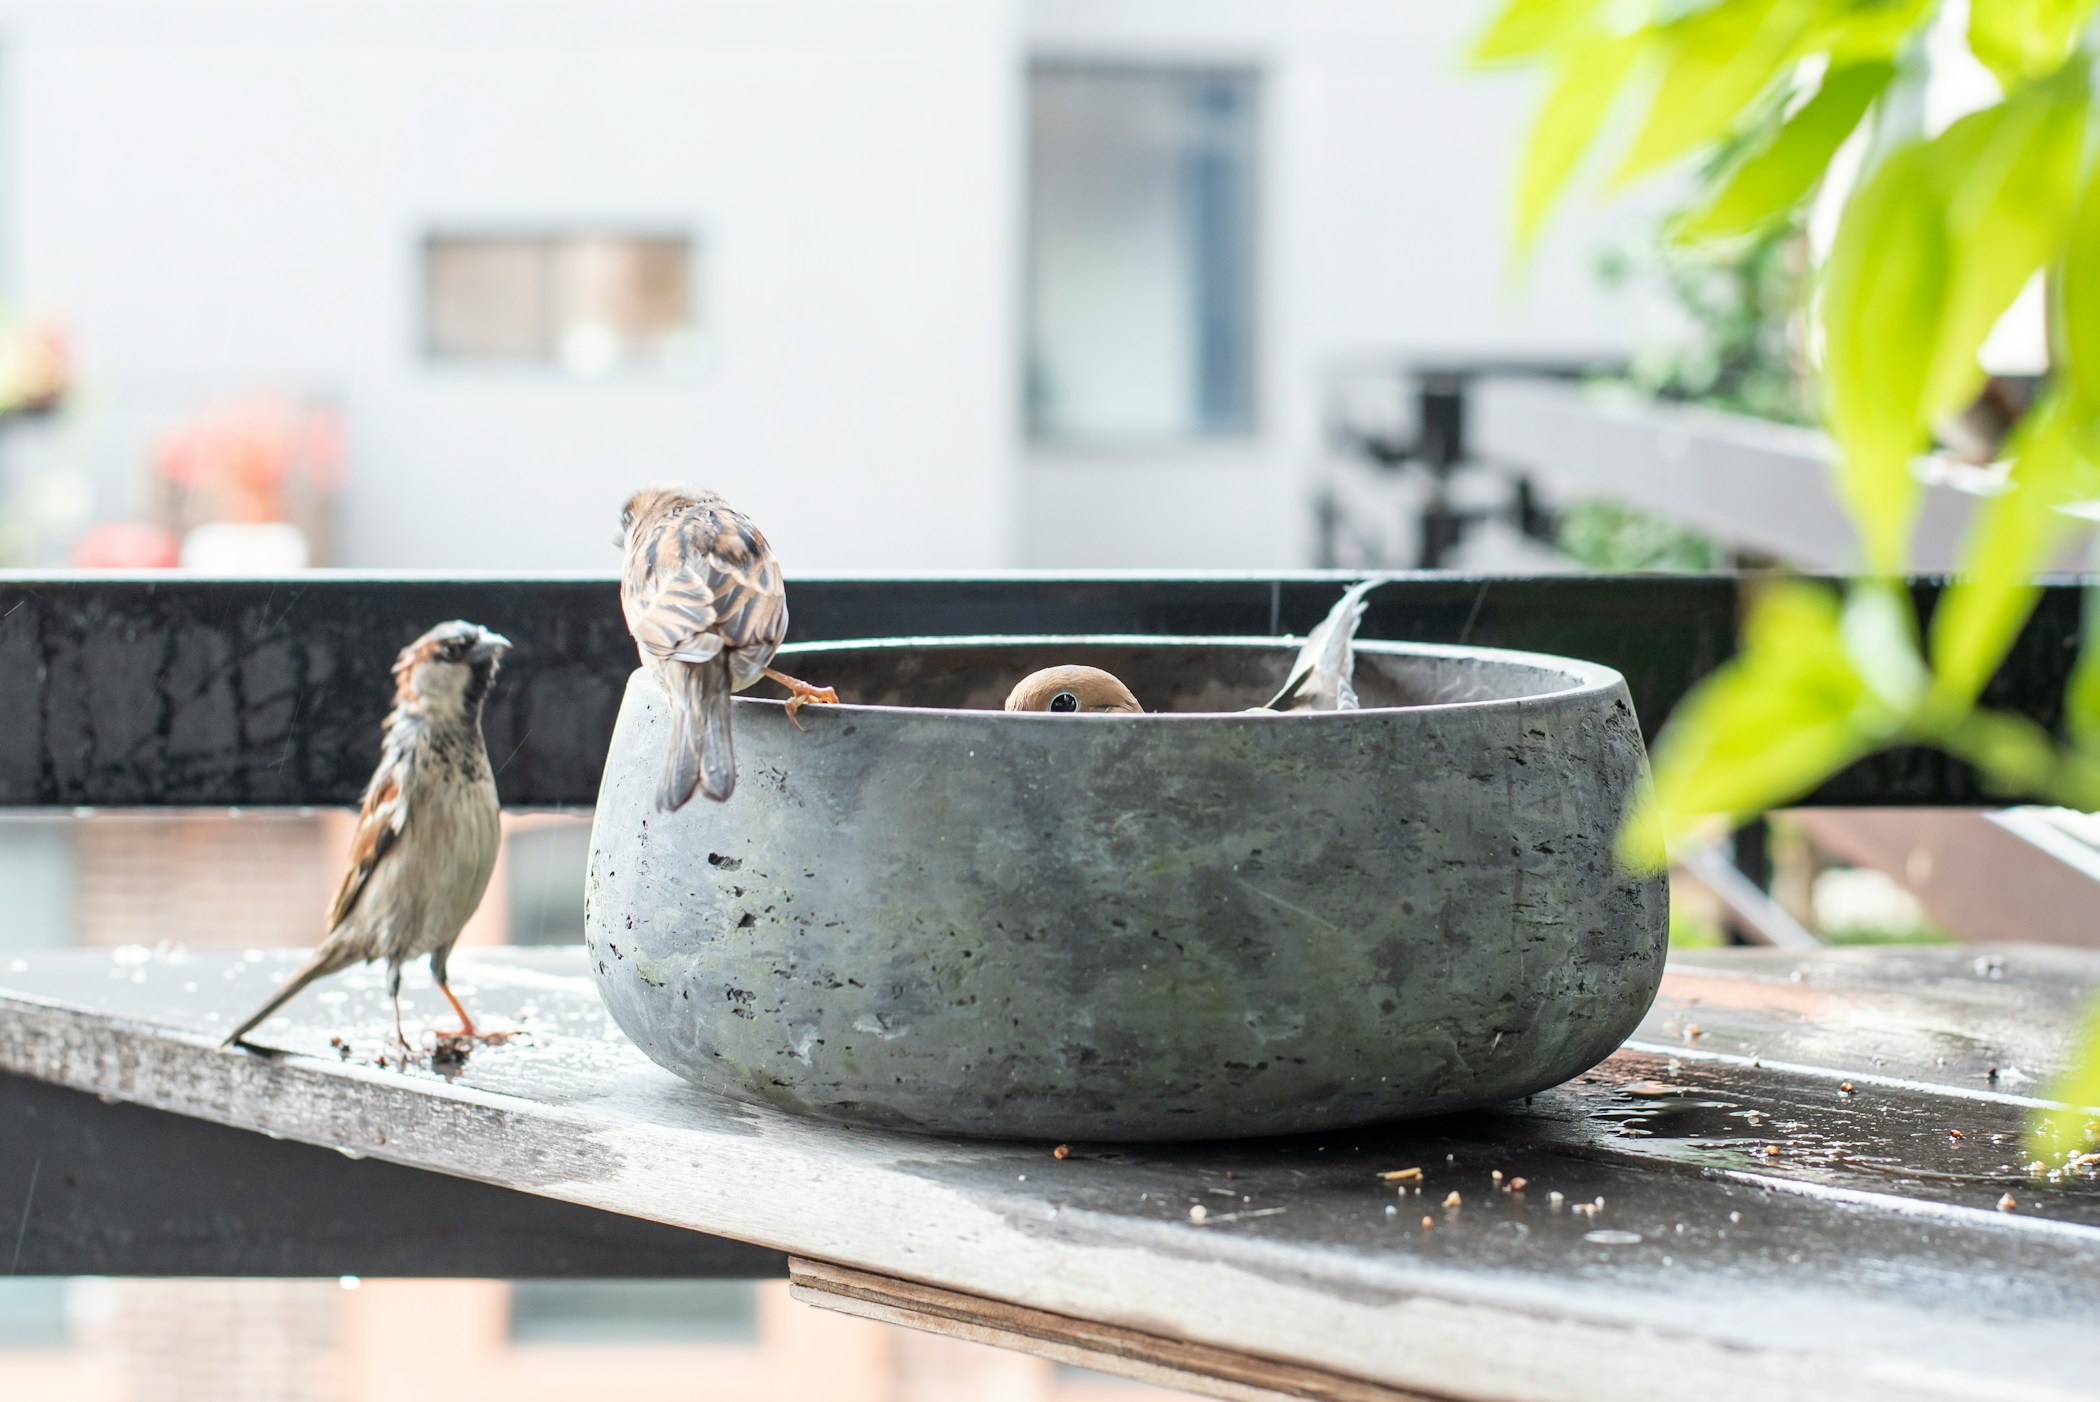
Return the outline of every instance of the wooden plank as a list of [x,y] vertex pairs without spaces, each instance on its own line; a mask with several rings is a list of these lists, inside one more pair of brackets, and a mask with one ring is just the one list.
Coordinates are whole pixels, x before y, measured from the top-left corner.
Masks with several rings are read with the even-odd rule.
[[1021,1351],[1062,1363],[1113,1373],[1139,1382],[1237,1402],[1280,1402],[1284,1399],[1316,1399],[1320,1402],[1428,1402],[1425,1394],[1401,1391],[1290,1364],[957,1292],[798,1257],[790,1261],[789,1278],[792,1297],[814,1306],[962,1340]]
[[[831,1126],[706,1096],[645,1062],[608,1024],[575,950],[463,955],[453,973],[479,1015],[531,1035],[476,1054],[454,1077],[370,1065],[389,1019],[377,973],[344,974],[262,1031],[280,1055],[218,1051],[217,1035],[287,967],[273,954],[226,957],[140,950],[16,960],[0,967],[0,1070],[129,1102],[675,1225],[977,1298],[1427,1396],[1561,1399],[1757,1398],[1818,1392],[1869,1398],[2088,1395],[2091,1321],[2100,1315],[2094,1183],[2082,1178],[2017,1190],[2021,1211],[1996,1211],[1998,1159],[1950,1167],[1936,1142],[1956,1112],[1981,1141],[2014,1128],[2032,1093],[1987,1082],[1987,1057],[2036,1077],[2051,1070],[2100,959],[2070,951],[2003,949],[1993,973],[1970,950],[1940,949],[1857,957],[1850,951],[1713,955],[1680,964],[1635,1044],[1588,1079],[1494,1112],[1290,1140],[1173,1146],[1082,1145],[1060,1160],[1045,1145],[968,1142]],[[1733,1126],[1753,1108],[1778,1130],[1783,1154],[1766,1165]],[[411,1023],[439,1015],[437,1000],[411,980]],[[1424,1170],[1419,1194],[1376,1176],[1406,1166]],[[1875,1150],[1833,1160],[1827,1150],[1861,1141]],[[1656,1132],[1673,1116],[1693,1133]]]
[[1825,849],[1847,862],[1880,870],[1908,888],[1937,922],[1967,941],[2021,941],[2091,948],[2100,945],[2100,929],[2091,916],[2100,894],[2100,853],[2028,809],[1997,813],[1928,809],[1799,810],[1793,818]]

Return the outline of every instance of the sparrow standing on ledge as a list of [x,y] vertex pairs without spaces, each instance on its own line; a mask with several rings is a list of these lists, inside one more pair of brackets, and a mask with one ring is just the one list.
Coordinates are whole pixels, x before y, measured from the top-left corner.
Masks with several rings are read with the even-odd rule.
[[751,521],[711,490],[672,482],[643,488],[628,499],[620,520],[626,559],[621,589],[624,614],[642,661],[666,691],[671,719],[669,751],[657,795],[659,810],[674,811],[690,800],[695,788],[717,802],[733,795],[737,777],[731,730],[731,696],[768,677],[789,690],[788,719],[808,702],[837,702],[836,692],[781,674],[769,665],[787,631],[788,615],[781,572],[767,540]]
[[447,982],[448,953],[483,896],[497,856],[499,804],[481,726],[483,706],[509,640],[469,622],[453,621],[436,626],[401,652],[394,666],[396,702],[385,722],[383,757],[365,792],[348,868],[330,911],[328,936],[301,968],[225,1040],[230,1047],[315,980],[353,964],[386,959],[397,1034],[404,1046],[399,1000],[402,964],[428,953],[434,980],[462,1021],[459,1031],[438,1033],[440,1038],[480,1036]]
[[1092,712],[1142,713],[1142,706],[1120,680],[1104,670],[1085,666],[1065,665],[1039,670],[1018,682],[1004,702],[1005,711]]

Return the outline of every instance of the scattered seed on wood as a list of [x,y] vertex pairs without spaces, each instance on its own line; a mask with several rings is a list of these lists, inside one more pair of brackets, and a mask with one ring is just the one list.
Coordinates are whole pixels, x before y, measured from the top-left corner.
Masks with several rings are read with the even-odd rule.
[[1443,1205],[1447,1208],[1457,1208],[1461,1206],[1462,1200],[1459,1191],[1453,1190],[1447,1195]]
[[1780,1153],[1780,1149],[1778,1145],[1774,1144],[1769,1144],[1764,1147],[1764,1155],[1769,1158],[1776,1158]]
[[1948,1132],[1950,1138],[1957,1139],[1962,1139],[1964,1135],[1963,1131],[1959,1129],[1950,1129]]
[[1853,1083],[1849,1081],[1845,1081],[1840,1084],[1839,1090],[1842,1094],[1849,1095],[1853,1094],[1855,1090]]
[[1423,1170],[1418,1167],[1411,1167],[1402,1169],[1378,1173],[1378,1177],[1385,1181],[1408,1183],[1421,1181],[1423,1177]]
[[[1060,1144],[1055,1147],[1052,1152],[1054,1159],[1063,1160],[1069,1158],[1072,1153],[1070,1146],[1065,1144]],[[1232,1176],[1228,1173],[1228,1177]]]
[[2001,1197],[1997,1205],[1998,1209],[2003,1212],[2012,1212],[2017,1206],[2016,1199],[2008,1192]]

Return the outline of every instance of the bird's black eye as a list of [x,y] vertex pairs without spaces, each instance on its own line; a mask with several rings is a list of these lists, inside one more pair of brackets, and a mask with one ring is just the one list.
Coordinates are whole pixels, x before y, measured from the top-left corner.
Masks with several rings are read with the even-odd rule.
[[1072,712],[1077,710],[1079,705],[1078,699],[1075,694],[1069,691],[1060,691],[1051,698],[1047,708],[1053,712]]

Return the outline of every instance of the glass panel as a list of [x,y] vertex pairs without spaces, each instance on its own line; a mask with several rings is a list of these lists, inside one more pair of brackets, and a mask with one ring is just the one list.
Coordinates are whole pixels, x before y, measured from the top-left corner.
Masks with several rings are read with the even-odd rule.
[[0,1349],[63,1348],[70,1340],[67,1315],[67,1280],[44,1277],[0,1277]]
[[748,1281],[632,1282],[583,1281],[520,1281],[511,1286],[509,1336],[516,1343],[630,1345],[648,1343],[687,1343],[755,1344],[758,1338],[755,1287]]
[[506,860],[510,943],[528,945],[572,945],[582,942],[585,911],[585,891],[591,827],[590,818],[561,815],[510,815],[507,820]]
[[1027,409],[1031,435],[1041,442],[1137,442],[1244,434],[1255,427],[1258,77],[1249,71],[1055,64],[1036,67],[1030,81]]

